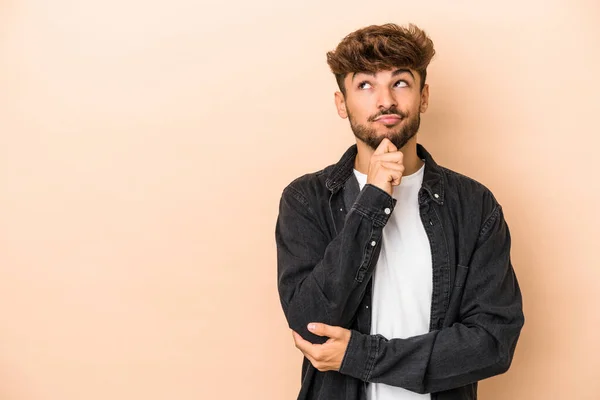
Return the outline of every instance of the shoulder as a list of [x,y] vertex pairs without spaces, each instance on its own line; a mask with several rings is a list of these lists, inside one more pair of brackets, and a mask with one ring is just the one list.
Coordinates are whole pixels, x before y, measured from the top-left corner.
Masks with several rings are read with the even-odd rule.
[[471,177],[446,167],[440,166],[444,174],[446,182],[446,200],[451,208],[457,208],[472,216],[477,215],[481,218],[481,223],[485,225],[485,221],[498,215],[501,211],[501,206],[490,188],[483,183]]
[[443,166],[440,166],[446,177],[448,185],[451,190],[466,191],[472,194],[478,194],[485,195],[494,197],[492,191],[483,183],[475,179],[464,174]]
[[319,196],[328,191],[326,184],[327,177],[336,164],[332,164],[322,169],[304,174],[295,178],[286,185],[283,190],[283,195],[289,194],[299,198],[305,201],[310,198]]

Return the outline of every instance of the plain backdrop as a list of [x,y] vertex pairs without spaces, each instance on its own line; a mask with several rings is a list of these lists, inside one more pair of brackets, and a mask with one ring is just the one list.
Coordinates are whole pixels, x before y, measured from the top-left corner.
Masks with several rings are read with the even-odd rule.
[[510,372],[480,383],[480,397],[487,400],[518,399],[596,400],[600,389],[600,304],[598,140],[600,77],[600,4],[596,1],[295,1],[267,0],[216,2],[189,0],[150,1],[132,0],[0,0],[0,400],[199,399],[295,399],[299,388],[301,355],[295,348],[277,296],[274,228],[281,191],[293,178],[334,163],[354,140],[347,121],[336,116],[333,100],[335,82],[324,57],[349,32],[370,24],[415,22],[430,34],[438,51],[428,71],[431,107],[423,116],[419,138],[440,164],[477,179],[491,189],[504,208],[513,239],[512,259],[524,296],[526,322]]

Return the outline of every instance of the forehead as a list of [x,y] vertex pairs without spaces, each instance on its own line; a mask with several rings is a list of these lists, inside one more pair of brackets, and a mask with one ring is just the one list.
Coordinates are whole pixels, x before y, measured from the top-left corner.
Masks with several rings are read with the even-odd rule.
[[347,74],[346,78],[353,80],[357,77],[369,76],[376,78],[392,78],[396,77],[400,75],[407,75],[415,79],[417,74],[417,72],[407,67],[393,67],[395,68],[381,69],[374,72],[366,71],[360,71],[352,72]]

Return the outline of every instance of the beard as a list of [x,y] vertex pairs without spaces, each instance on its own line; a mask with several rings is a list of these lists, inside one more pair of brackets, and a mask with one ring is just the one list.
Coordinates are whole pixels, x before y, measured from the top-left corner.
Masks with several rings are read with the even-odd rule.
[[378,134],[376,129],[365,126],[356,122],[348,110],[347,111],[351,128],[356,138],[362,141],[374,150],[378,147],[383,139],[387,138],[396,146],[398,150],[405,146],[408,141],[416,135],[420,126],[420,114],[418,111],[414,116],[407,119],[407,114],[393,107],[369,118],[368,121],[371,122],[381,115],[392,114],[399,115],[404,123],[403,125],[389,130],[384,134]]

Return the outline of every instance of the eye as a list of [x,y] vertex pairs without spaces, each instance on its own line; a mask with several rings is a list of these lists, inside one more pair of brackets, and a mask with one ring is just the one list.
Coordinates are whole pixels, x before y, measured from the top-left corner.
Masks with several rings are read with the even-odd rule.
[[357,87],[360,89],[366,89],[370,87],[371,87],[370,83],[366,81],[362,81],[364,82],[360,82]]
[[398,87],[407,87],[409,86],[407,82],[404,80],[398,80],[400,81],[396,82],[395,86]]

